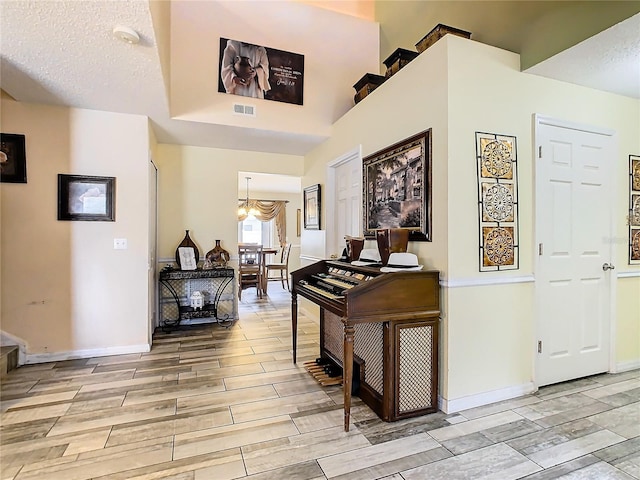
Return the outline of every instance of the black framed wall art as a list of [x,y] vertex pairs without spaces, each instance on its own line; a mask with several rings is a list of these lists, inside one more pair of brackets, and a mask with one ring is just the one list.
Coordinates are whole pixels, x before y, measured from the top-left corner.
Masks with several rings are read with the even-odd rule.
[[303,202],[304,214],[304,228],[308,230],[321,230],[321,225],[320,219],[321,215],[321,189],[319,184],[304,188]]
[[431,128],[370,155],[363,159],[363,230],[365,238],[375,238],[375,231],[379,229],[400,228],[409,230],[409,241],[432,241],[431,225],[432,209],[431,164]]
[[27,183],[26,162],[25,135],[19,134],[0,133],[0,181],[8,183]]
[[115,221],[115,187],[116,181],[115,177],[58,174],[58,220],[93,221]]

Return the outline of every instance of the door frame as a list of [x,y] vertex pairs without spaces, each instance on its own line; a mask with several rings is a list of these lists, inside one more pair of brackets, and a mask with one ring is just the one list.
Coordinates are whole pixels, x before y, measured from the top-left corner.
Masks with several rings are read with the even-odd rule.
[[[337,192],[336,185],[336,169],[345,164],[355,160],[359,161],[360,165],[360,171],[362,171],[362,145],[360,144],[331,161],[327,164],[326,175],[326,192],[324,201],[325,205],[325,212],[327,213],[335,211],[336,205],[336,196]],[[325,259],[329,257],[333,252],[341,252],[343,247],[338,246],[335,237],[335,233],[334,222],[326,221]],[[362,219],[362,201],[360,207],[360,219]],[[360,230],[362,233],[362,224]]]
[[[612,137],[612,161],[613,171],[610,178],[609,245],[609,255],[611,263],[617,265],[616,251],[614,238],[615,232],[615,200],[618,189],[616,171],[618,153],[617,134],[615,130],[575,122],[535,113],[533,117],[533,130],[534,136],[532,158],[534,164],[532,168],[533,180],[534,216],[533,232],[534,236],[533,251],[534,259],[533,263],[534,275],[534,323],[533,330],[534,334],[533,349],[533,381],[535,389],[538,390],[538,362],[537,343],[540,336],[541,323],[540,318],[541,291],[536,273],[540,271],[540,256],[537,251],[541,239],[539,238],[540,226],[543,220],[537,201],[541,194],[540,173],[540,166],[538,153],[541,146],[540,139],[540,130],[542,125],[563,128]],[[616,373],[616,298],[617,274],[612,272],[609,278],[609,373]]]
[[[149,330],[148,334],[149,345],[152,345],[153,336],[156,327],[160,325],[159,291],[158,270],[158,256],[157,252],[158,246],[158,218],[159,214],[158,207],[158,199],[159,169],[153,160],[151,152],[149,152],[149,163],[148,168],[153,177],[149,183],[150,187],[153,187],[154,193],[153,205],[150,205],[151,208],[149,213],[150,219],[153,223],[153,232],[150,232],[151,238],[149,239],[153,244],[153,255],[149,257],[148,270],[152,275],[153,283],[149,292],[153,297],[153,301],[148,303],[153,305],[154,311],[149,313]],[[150,169],[153,168],[153,173]],[[149,195],[150,200],[152,195]]]

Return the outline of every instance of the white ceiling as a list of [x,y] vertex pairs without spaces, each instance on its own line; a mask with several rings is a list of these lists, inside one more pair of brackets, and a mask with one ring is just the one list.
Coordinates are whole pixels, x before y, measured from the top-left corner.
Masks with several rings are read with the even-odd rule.
[[[0,87],[11,96],[20,101],[144,115],[150,117],[158,142],[303,155],[320,142],[319,137],[281,134],[266,135],[244,128],[178,120],[170,117],[166,85],[161,64],[158,37],[169,32],[155,32],[148,1],[47,1],[2,0],[0,4],[0,20],[1,66]],[[623,22],[531,68],[529,72],[640,99],[640,13]],[[138,45],[126,44],[112,36],[112,29],[117,25],[128,25],[140,33],[141,41]]]

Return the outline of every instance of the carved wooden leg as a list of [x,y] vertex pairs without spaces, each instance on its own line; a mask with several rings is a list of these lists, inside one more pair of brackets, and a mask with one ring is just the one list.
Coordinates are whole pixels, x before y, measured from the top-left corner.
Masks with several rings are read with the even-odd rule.
[[352,388],[353,366],[354,327],[354,325],[344,325],[344,347],[343,370],[343,384],[344,406],[344,431],[349,432],[351,397]]
[[297,339],[297,293],[292,293],[291,313],[292,329],[292,336],[293,358],[293,363],[296,363]]

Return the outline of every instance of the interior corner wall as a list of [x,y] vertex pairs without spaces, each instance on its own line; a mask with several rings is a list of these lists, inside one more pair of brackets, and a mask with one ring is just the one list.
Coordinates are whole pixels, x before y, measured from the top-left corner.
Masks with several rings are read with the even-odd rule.
[[[431,129],[432,143],[431,167],[432,171],[432,226],[433,242],[409,242],[408,250],[418,256],[425,269],[439,270],[441,279],[446,281],[448,274],[448,218],[446,214],[448,198],[448,128],[447,52],[444,43],[438,42],[409,63],[356,105],[334,125],[331,138],[305,156],[305,173],[302,188],[318,183],[325,187],[327,163],[361,146],[363,158],[424,130]],[[441,331],[441,372],[448,369],[446,317],[447,313],[443,311],[443,327]],[[307,249],[306,241],[315,241],[318,249],[323,247],[325,230],[303,232],[303,248]],[[333,213],[322,209],[322,224],[332,221]],[[441,375],[440,389],[446,391],[448,378]]]
[[[617,130],[620,158],[616,159],[616,172],[619,188],[626,188],[628,154],[640,151],[640,101],[520,72],[518,55],[449,34],[434,44],[354,107],[334,125],[332,137],[306,156],[303,187],[316,183],[325,184],[327,163],[360,145],[366,156],[427,128],[432,128],[433,243],[410,242],[409,248],[427,268],[441,271],[442,301],[440,356],[440,393],[445,411],[454,411],[531,392],[534,388],[534,243],[533,122],[533,114],[538,113]],[[479,131],[517,136],[520,241],[520,269],[508,272],[479,272],[479,255],[475,134]],[[638,331],[637,287],[640,276],[618,279],[617,304],[617,360],[633,362],[640,359],[640,343],[625,337]],[[625,212],[629,209],[618,195],[617,238],[626,238]],[[637,275],[639,269],[626,266],[625,246],[620,244],[617,254],[622,272]],[[323,224],[333,213],[322,211]]]
[[187,146],[160,144],[157,150],[157,164],[159,171],[158,229],[159,233],[158,258],[161,263],[175,259],[175,251],[188,229],[202,256],[215,245],[214,241],[220,238],[222,246],[232,254],[237,251],[238,236],[237,201],[245,192],[238,192],[238,171],[303,176],[303,157],[288,155]]
[[[172,117],[197,122],[202,122],[320,138],[327,137],[333,122],[347,110],[355,92],[352,87],[366,72],[379,73],[379,25],[372,21],[294,1],[264,1],[171,2],[171,67],[170,104]],[[277,101],[259,100],[249,97],[218,92],[220,45],[220,38],[236,40],[304,56],[303,106]],[[237,115],[233,106],[238,103],[256,106],[256,116]],[[271,75],[272,86],[282,80]]]
[[[27,184],[1,184],[2,207],[1,270],[2,330],[24,343],[28,363],[52,360],[144,351],[148,350],[147,280],[148,218],[148,161],[149,135],[146,117],[21,103],[8,98],[2,98],[2,132],[26,135]],[[116,176],[116,222],[57,221],[57,174]],[[127,250],[113,250],[113,238],[127,238]]]
[[[628,154],[638,150],[640,143],[637,133],[640,129],[640,104],[637,100],[520,72],[518,55],[503,50],[448,35],[443,40],[448,44],[449,64],[449,236],[449,279],[452,284],[447,305],[449,328],[449,378],[448,401],[467,407],[469,397],[484,395],[495,400],[534,389],[535,330],[534,303],[535,281],[534,214],[535,204],[533,115],[537,113],[581,124],[591,125],[616,131],[619,155],[614,161],[618,189],[626,192],[628,183]],[[475,132],[485,132],[516,136],[517,140],[520,269],[513,271],[479,273],[479,237],[478,228]],[[640,360],[640,346],[637,289],[634,297],[626,283],[637,285],[639,278],[619,278],[616,326],[618,338],[616,351],[617,361],[630,359]],[[615,206],[616,238],[626,238],[625,218],[628,207],[626,195],[617,195],[618,201]],[[623,243],[617,250],[616,262],[622,271],[639,271],[628,266]],[[636,334],[635,346],[625,338],[632,333]]]

